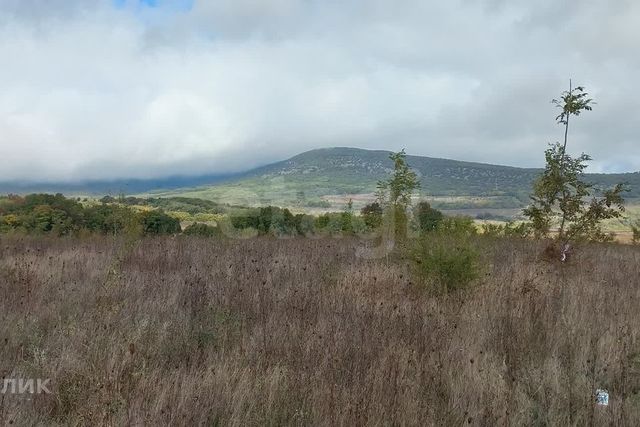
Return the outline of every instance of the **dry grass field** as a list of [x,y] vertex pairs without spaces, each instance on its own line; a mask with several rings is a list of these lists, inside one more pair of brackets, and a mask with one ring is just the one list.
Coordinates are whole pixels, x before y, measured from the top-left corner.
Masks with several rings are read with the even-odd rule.
[[[50,378],[51,394],[0,394],[0,424],[25,425],[428,425],[438,426],[555,425],[640,425],[640,250],[636,247],[611,244],[580,247],[567,265],[540,260],[543,244],[529,241],[482,242],[486,268],[472,288],[445,295],[430,293],[401,258],[370,260],[355,257],[356,239],[264,239],[221,241],[190,238],[148,238],[132,242],[106,238],[60,239],[3,237],[0,241],[0,369],[2,378]],[[594,405],[595,389],[607,388],[611,396],[609,407]]]

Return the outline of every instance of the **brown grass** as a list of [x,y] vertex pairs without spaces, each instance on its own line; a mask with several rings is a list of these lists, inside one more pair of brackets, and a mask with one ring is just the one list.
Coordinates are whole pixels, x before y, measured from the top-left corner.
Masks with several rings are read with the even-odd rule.
[[[431,295],[415,283],[406,262],[395,260],[366,260],[354,257],[355,240],[255,240],[220,242],[190,238],[150,238],[128,245],[123,240],[5,239],[0,239],[0,371],[3,378],[51,378],[52,395],[0,395],[0,424],[29,425],[449,425],[640,425],[640,252],[636,247],[609,245],[578,247],[569,265],[541,261],[542,243],[502,241],[487,249],[487,275],[473,289],[444,296]],[[595,388],[607,388],[612,395],[609,407],[595,407],[592,400]]]

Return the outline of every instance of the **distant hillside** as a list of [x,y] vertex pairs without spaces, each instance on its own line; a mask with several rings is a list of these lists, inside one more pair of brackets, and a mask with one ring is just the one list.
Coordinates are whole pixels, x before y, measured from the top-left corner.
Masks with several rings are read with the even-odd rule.
[[[349,197],[355,195],[371,195],[374,191],[378,180],[387,178],[393,166],[389,158],[390,152],[347,148],[328,148],[309,151],[286,160],[255,169],[235,178],[218,184],[167,191],[151,192],[155,196],[177,196],[195,197],[232,203],[252,205],[273,203],[281,205],[307,207],[334,207]],[[527,203],[532,183],[541,169],[520,168],[408,155],[407,160],[420,176],[422,195],[434,200],[435,204],[448,209],[481,208],[519,208]],[[591,174],[588,178],[601,187],[608,187],[619,181],[629,182],[633,190],[628,197],[640,197],[640,173],[623,174]],[[366,196],[361,198],[354,197],[355,202],[368,200]]]
[[134,194],[162,189],[167,190],[204,185],[210,185],[229,179],[237,175],[219,175],[210,174],[195,177],[175,176],[153,179],[125,179],[106,181],[108,180],[92,180],[69,183],[65,182],[26,182],[20,181],[0,182],[0,194],[62,193],[68,196],[84,195],[91,196],[118,195],[122,193],[127,194]]
[[[346,148],[328,148],[308,151],[286,160],[231,176],[209,175],[190,177],[172,177],[144,180],[93,181],[69,184],[61,183],[0,183],[0,194],[14,193],[59,192],[69,196],[82,195],[94,196],[126,194],[147,197],[182,197],[199,198],[225,204],[252,206],[270,204],[310,210],[341,209],[351,197],[355,209],[372,200],[378,181],[389,176],[393,166],[387,151]],[[533,181],[541,170],[467,162],[409,155],[406,160],[419,175],[421,182],[421,196],[429,199],[436,208],[448,210],[475,209],[474,215],[494,210],[508,210],[491,212],[501,216],[512,216],[527,203]],[[640,172],[624,174],[591,174],[588,179],[605,189],[620,181],[629,183],[632,190],[626,197],[640,199]]]

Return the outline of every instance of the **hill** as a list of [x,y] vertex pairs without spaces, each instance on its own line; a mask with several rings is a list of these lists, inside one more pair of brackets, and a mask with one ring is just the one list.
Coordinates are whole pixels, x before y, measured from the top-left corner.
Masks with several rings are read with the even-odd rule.
[[[343,206],[349,198],[353,199],[356,207],[372,199],[377,181],[388,176],[393,166],[389,158],[389,151],[348,148],[327,148],[308,151],[286,160],[255,169],[234,178],[216,184],[166,191],[151,192],[155,197],[178,196],[193,197],[244,205],[272,204],[305,208],[332,208]],[[517,209],[527,204],[532,184],[541,169],[513,167],[409,155],[406,160],[419,175],[421,183],[421,195],[432,200],[433,204],[441,208],[450,209]],[[621,174],[590,174],[589,179],[600,187],[608,187],[617,182],[628,182],[633,189],[628,197],[640,197],[640,173]]]
[[[40,192],[64,194],[70,196],[135,195],[143,197],[177,197],[198,198],[224,204],[251,206],[271,204],[313,211],[342,209],[351,198],[356,209],[373,200],[377,182],[389,176],[393,166],[389,158],[389,151],[338,147],[312,150],[282,161],[237,174],[227,176],[212,174],[189,177],[170,177],[144,180],[128,179],[113,181],[93,181],[69,183],[0,183],[0,194],[14,193],[21,194]],[[420,197],[428,198],[435,207],[454,213],[461,210],[466,214],[511,217],[527,203],[533,181],[541,170],[409,155],[407,161],[419,175],[421,183]],[[606,188],[618,182],[628,182],[631,188],[628,198],[640,198],[640,172],[621,174],[591,174],[587,177],[599,187]]]

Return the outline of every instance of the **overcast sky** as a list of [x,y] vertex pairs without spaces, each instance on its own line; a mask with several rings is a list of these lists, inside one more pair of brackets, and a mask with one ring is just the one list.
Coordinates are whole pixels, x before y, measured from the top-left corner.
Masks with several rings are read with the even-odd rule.
[[0,180],[66,180],[168,176],[173,174],[228,173],[279,160],[313,148],[337,146],[398,150],[404,147],[411,154],[521,166],[542,167],[545,145],[562,138],[562,129],[553,121],[557,112],[549,102],[568,86],[568,78],[586,87],[598,103],[593,111],[580,116],[571,130],[569,148],[572,153],[587,152],[594,158],[590,171],[640,171],[640,2],[636,0],[438,0],[0,0]]

